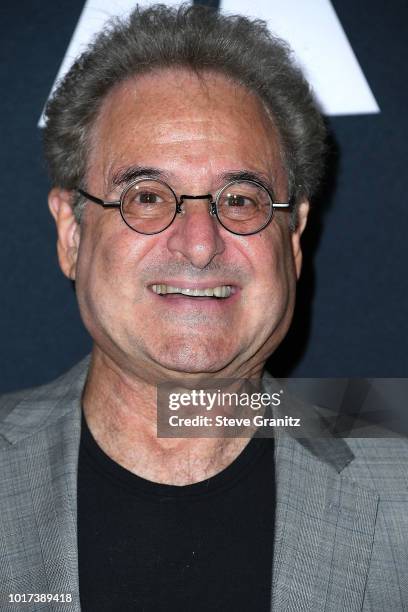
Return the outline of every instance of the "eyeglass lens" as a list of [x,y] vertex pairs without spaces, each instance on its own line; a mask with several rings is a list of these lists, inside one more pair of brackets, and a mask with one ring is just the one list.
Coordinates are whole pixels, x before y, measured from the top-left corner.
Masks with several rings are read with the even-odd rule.
[[172,221],[176,213],[176,199],[174,194],[170,188],[164,183],[154,180],[144,180],[136,182],[128,188],[124,194],[122,200],[122,214],[125,221],[130,227],[139,232],[148,234],[160,232],[168,226]]
[[[122,214],[125,221],[130,227],[139,232],[148,234],[158,233],[170,225],[176,214],[177,199],[174,193],[165,183],[155,180],[146,179],[133,184],[124,193],[122,199]],[[272,210],[272,202],[267,190],[260,185],[250,181],[237,181],[226,185],[219,193],[216,202],[217,214],[220,221],[225,228],[235,233],[242,234],[247,234],[255,232],[260,229],[269,221]]]

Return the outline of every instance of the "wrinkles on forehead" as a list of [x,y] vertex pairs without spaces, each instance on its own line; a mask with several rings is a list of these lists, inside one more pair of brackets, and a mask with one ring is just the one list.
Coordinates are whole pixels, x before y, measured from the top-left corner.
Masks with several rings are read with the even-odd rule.
[[[286,175],[281,157],[278,133],[271,116],[260,99],[237,83],[217,74],[197,75],[186,70],[169,70],[128,80],[112,89],[104,101],[92,131],[88,170],[91,181],[97,181],[95,174],[99,175],[99,183],[103,182],[103,188],[108,191],[117,181],[117,175],[136,165],[143,165],[157,170],[149,175],[166,180],[175,180],[180,172],[185,173],[189,167],[194,175],[207,175],[212,166],[225,166],[225,171],[249,170],[267,177],[276,192],[283,184],[286,192]],[[241,157],[245,163],[239,163]]]

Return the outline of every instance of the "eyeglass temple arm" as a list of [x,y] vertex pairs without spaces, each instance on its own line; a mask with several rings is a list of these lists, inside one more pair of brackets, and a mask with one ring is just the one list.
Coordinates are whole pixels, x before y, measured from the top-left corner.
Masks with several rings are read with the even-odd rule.
[[285,209],[292,208],[295,204],[295,197],[293,196],[291,196],[288,201],[289,202],[282,203],[284,202],[273,202],[273,206],[274,208]]
[[81,189],[76,190],[83,196],[93,202],[104,207],[105,208],[115,208],[120,207],[120,201],[106,201],[96,197],[92,195]]

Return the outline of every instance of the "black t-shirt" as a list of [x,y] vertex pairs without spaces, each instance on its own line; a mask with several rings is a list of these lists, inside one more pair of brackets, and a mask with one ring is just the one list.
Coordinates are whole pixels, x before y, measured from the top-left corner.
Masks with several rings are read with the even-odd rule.
[[177,486],[154,483],[133,474],[109,458],[95,442],[83,417],[79,461],[78,484],[78,531],[80,599],[84,612],[128,612],[160,612],[176,610],[180,612],[241,611],[261,612],[270,610],[274,519],[274,478],[273,441],[269,439],[252,439],[235,461],[220,473],[202,482],[184,486]]

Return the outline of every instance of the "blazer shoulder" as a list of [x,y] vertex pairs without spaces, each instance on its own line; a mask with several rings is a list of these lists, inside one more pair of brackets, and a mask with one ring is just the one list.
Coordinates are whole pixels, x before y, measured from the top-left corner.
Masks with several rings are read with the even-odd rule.
[[[39,427],[43,426],[48,419],[60,416],[74,402],[80,399],[87,374],[89,365],[89,355],[68,371],[53,381],[43,385],[6,394],[0,397],[0,437],[10,439],[9,433],[13,430],[16,435],[11,437],[18,437],[17,432],[22,435],[28,431],[34,432]],[[55,408],[63,406],[63,410],[56,411]]]
[[21,401],[29,394],[36,389],[32,389],[22,390],[1,395],[0,398],[0,425],[6,418]]
[[22,389],[1,395],[0,396],[0,423],[2,423],[13,410],[23,402],[28,405],[32,406],[46,398],[48,399],[56,396],[56,392],[64,385],[64,379],[67,374],[67,372],[52,381],[38,386]]
[[354,480],[364,485],[374,489],[381,494],[391,496],[403,494],[408,501],[408,437],[400,437],[368,438],[350,438],[346,440],[354,455],[354,460],[346,467],[344,472]]
[[352,449],[357,459],[374,464],[378,462],[382,462],[386,459],[393,461],[397,461],[408,462],[408,438],[405,434],[399,436],[395,435],[384,435],[380,437],[366,438],[347,438],[347,443]]

